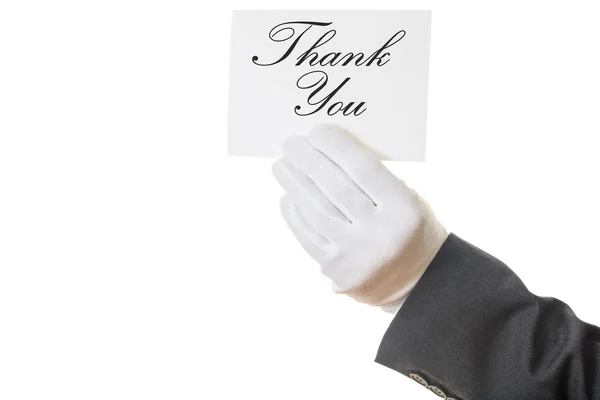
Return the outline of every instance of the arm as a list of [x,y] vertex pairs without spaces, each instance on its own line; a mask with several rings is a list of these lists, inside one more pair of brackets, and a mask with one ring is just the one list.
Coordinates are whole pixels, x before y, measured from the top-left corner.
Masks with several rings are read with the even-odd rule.
[[376,358],[377,362],[408,376],[440,395],[456,399],[521,399],[526,400],[583,399],[600,399],[600,329],[579,320],[567,305],[556,299],[538,297],[529,292],[522,282],[506,265],[451,233],[397,314],[385,335]]
[[381,344],[376,361],[409,376],[443,398],[469,400],[511,400],[600,399],[600,333],[598,329],[577,319],[569,307],[558,300],[533,296],[511,270],[499,261],[453,235],[449,236],[425,200],[389,171],[372,153],[339,127],[323,125],[314,128],[307,137],[290,137],[283,143],[283,158],[274,164],[273,171],[286,192],[281,201],[283,217],[300,243],[321,266],[321,271],[332,281],[334,291],[370,305],[398,311]]

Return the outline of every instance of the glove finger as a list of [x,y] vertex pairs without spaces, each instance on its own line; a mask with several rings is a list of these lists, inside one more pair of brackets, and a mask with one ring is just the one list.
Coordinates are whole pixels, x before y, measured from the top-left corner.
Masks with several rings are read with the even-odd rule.
[[308,177],[284,159],[280,159],[273,164],[273,173],[277,180],[287,193],[292,201],[300,207],[309,224],[316,230],[331,241],[339,239],[350,222],[323,194]]
[[375,204],[393,188],[405,188],[404,183],[388,170],[373,152],[339,126],[328,124],[319,124],[312,128],[309,134],[308,139],[311,144],[330,159],[349,176],[352,181],[373,200]]
[[351,221],[359,220],[372,211],[375,205],[373,201],[355,184],[345,172],[321,152],[311,145],[306,137],[298,136],[293,136],[286,139],[283,144],[283,155],[291,164],[304,173],[337,208]]
[[309,225],[298,206],[292,202],[288,195],[283,195],[280,200],[280,206],[282,215],[287,225],[308,254],[316,261],[321,264],[325,263],[332,247],[331,242]]

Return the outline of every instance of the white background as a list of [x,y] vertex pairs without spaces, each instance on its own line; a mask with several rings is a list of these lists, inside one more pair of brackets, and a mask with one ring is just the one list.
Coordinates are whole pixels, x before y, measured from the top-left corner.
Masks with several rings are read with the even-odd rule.
[[[202,1],[108,1],[0,2],[0,399],[31,399],[431,399],[433,395],[405,377],[371,362],[391,316],[332,293],[328,282],[286,229],[278,211],[279,189],[270,174],[270,160],[226,157],[226,118],[230,8],[279,8],[282,1],[220,1],[218,7]],[[396,163],[389,166],[427,198],[447,228],[508,263],[536,294],[554,296],[568,302],[582,319],[599,325],[597,290],[598,252],[600,142],[599,6],[597,1],[399,1],[309,1],[285,3],[291,7],[433,9],[427,163]]]

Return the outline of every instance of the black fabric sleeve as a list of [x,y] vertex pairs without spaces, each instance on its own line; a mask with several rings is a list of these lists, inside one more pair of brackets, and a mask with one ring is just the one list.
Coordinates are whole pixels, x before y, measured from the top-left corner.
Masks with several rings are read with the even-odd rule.
[[600,399],[600,329],[579,320],[569,306],[556,299],[533,296],[511,269],[485,252],[464,241],[451,233],[434,259],[395,317],[384,336],[375,361],[410,377],[442,398],[461,400],[511,400]]

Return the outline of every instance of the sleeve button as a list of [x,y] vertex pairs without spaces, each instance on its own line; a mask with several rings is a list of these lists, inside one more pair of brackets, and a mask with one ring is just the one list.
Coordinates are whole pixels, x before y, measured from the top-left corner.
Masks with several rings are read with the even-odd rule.
[[428,383],[426,382],[424,378],[423,378],[417,374],[411,373],[409,376],[415,381],[425,387],[428,387]]
[[446,395],[442,390],[435,386],[429,386],[428,388],[434,393],[440,397],[441,397],[447,400],[447,396]]

